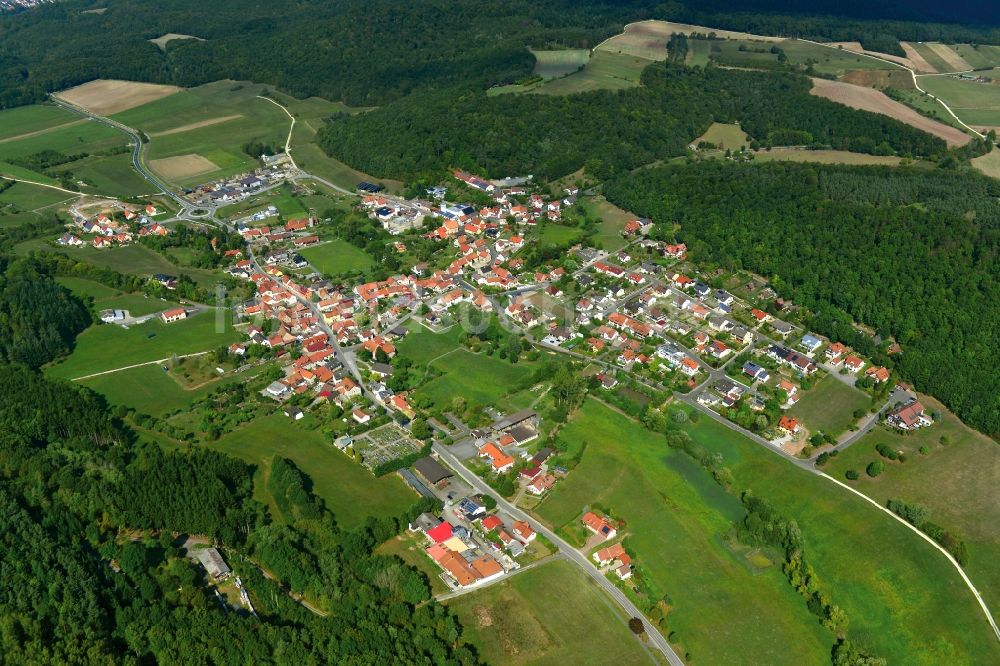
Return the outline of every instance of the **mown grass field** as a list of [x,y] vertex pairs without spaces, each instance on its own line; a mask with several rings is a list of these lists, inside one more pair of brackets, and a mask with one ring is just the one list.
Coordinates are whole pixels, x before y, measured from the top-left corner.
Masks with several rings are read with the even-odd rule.
[[995,178],[1000,178],[1000,150],[994,148],[991,152],[971,160],[972,166],[985,175]]
[[52,206],[61,202],[75,199],[74,194],[26,183],[15,183],[14,185],[0,193],[0,214],[11,214],[21,212],[31,212]]
[[73,172],[75,178],[81,180],[90,186],[83,190],[114,196],[129,197],[153,193],[154,188],[137,173],[131,165],[128,155],[116,155],[101,157],[90,157],[64,165]]
[[845,50],[837,50],[799,40],[790,39],[777,44],[785,53],[790,63],[804,65],[811,61],[814,69],[817,73],[839,76],[849,71],[864,70],[897,70],[901,69],[874,59],[851,53]]
[[436,370],[443,373],[418,388],[414,393],[418,396],[427,397],[437,406],[449,406],[454,398],[460,396],[466,399],[470,405],[490,406],[531,372],[531,364],[524,361],[515,364],[482,354],[476,354],[464,349],[458,349],[431,362],[431,366]]
[[638,217],[620,208],[609,202],[602,196],[596,196],[582,199],[577,204],[587,207],[590,212],[599,216],[601,220],[594,241],[600,242],[604,249],[610,251],[616,251],[626,244],[622,234],[625,224]]
[[158,365],[147,365],[140,367],[95,377],[77,382],[105,396],[109,403],[133,408],[140,412],[156,416],[162,416],[190,406],[193,401],[220,386],[233,381],[246,381],[251,374],[233,375],[227,376],[194,389],[187,389],[183,387]]
[[273,146],[284,146],[290,121],[281,109],[267,100],[255,97],[266,88],[258,84],[230,81],[219,81],[194,88],[186,89],[150,103],[115,114],[114,119],[150,135],[146,159],[153,160],[196,153],[218,166],[216,171],[177,180],[177,185],[191,185],[249,170],[256,166],[256,161],[242,151],[242,145],[254,139]]
[[850,620],[849,637],[861,639],[892,664],[982,664],[1000,661],[1000,647],[973,597],[952,566],[939,552],[897,521],[821,477],[795,468],[769,451],[710,419],[703,418],[688,428],[694,438],[711,451],[721,453],[736,479],[736,489],[751,489],[757,496],[767,498],[780,513],[796,520],[805,540],[806,555],[834,602],[845,610]]
[[[186,275],[201,286],[211,286],[220,282],[220,275],[208,269],[184,268],[171,263],[165,256],[137,244],[127,246],[99,249],[88,245],[72,248],[57,248],[74,259],[88,263],[109,268],[126,274],[151,276],[159,273],[171,275]],[[51,251],[55,249],[48,240],[38,239],[18,244],[15,249],[17,253],[24,255],[34,251]]]
[[278,455],[291,459],[313,481],[313,492],[324,500],[336,517],[338,524],[347,529],[358,527],[370,516],[392,516],[400,514],[418,498],[397,475],[392,474],[376,479],[364,468],[339,451],[318,432],[304,428],[279,413],[258,419],[247,426],[206,446],[240,458],[259,467],[255,476],[255,496],[267,503],[266,481],[271,457]]
[[[1000,476],[1000,446],[988,437],[966,426],[931,397],[921,396],[921,402],[928,411],[938,410],[943,417],[931,427],[906,435],[879,426],[829,462],[824,471],[883,503],[891,498],[921,505],[930,510],[929,520],[955,533],[966,541],[970,554],[966,570],[995,614],[1000,610],[1000,567],[995,566],[1000,555],[1000,502],[996,501],[997,481]],[[875,446],[881,443],[906,454],[906,461],[902,463],[886,461],[877,453]],[[884,460],[887,470],[877,478],[871,479],[862,471],[873,460]],[[849,469],[858,470],[860,477],[857,481],[848,481],[843,474]],[[920,453],[921,447],[927,447],[927,454]],[[948,439],[946,444],[941,443],[942,435]]]
[[168,358],[173,354],[181,355],[212,350],[235,341],[242,336],[231,327],[231,319],[226,312],[222,318],[222,330],[218,332],[215,312],[209,311],[168,325],[157,319],[126,329],[117,325],[95,324],[78,336],[75,348],[69,357],[49,367],[46,372],[53,376],[65,378],[76,378],[121,367]]
[[[0,160],[7,160],[21,158],[38,153],[44,150],[54,150],[68,156],[84,152],[93,153],[125,145],[128,141],[125,135],[109,127],[93,122],[88,121],[80,124],[67,124],[61,127],[55,127],[48,131],[19,139],[0,142]],[[122,159],[127,160],[128,156],[123,154]]]
[[713,144],[720,149],[730,149],[735,151],[748,145],[748,136],[739,125],[722,123],[712,123],[712,124],[706,132],[692,142],[695,146],[704,141]]
[[366,270],[374,264],[373,258],[364,251],[345,241],[336,239],[309,248],[305,248],[299,252],[311,265],[324,274],[332,276]]
[[82,298],[92,300],[94,310],[98,312],[105,309],[115,309],[128,310],[132,316],[139,317],[174,307],[178,304],[172,301],[164,302],[157,298],[149,298],[141,294],[133,294],[119,291],[93,281],[81,278],[62,277],[57,279],[58,282]]
[[551,80],[532,90],[532,92],[555,95],[565,95],[601,89],[617,90],[639,85],[640,76],[643,69],[654,61],[627,55],[597,49],[582,70],[561,78]]
[[902,158],[895,156],[880,156],[834,150],[802,150],[790,148],[776,148],[769,150],[762,150],[754,153],[754,160],[763,162],[774,161],[814,162],[828,164],[869,164],[885,166],[896,166],[900,164]]
[[538,242],[542,246],[552,245],[557,246],[571,245],[582,237],[582,231],[578,228],[574,226],[568,226],[549,222],[545,224],[543,229],[539,236]]
[[536,50],[532,49],[532,54],[537,58],[533,73],[546,79],[556,78],[570,74],[587,64],[590,59],[590,49]]
[[835,377],[827,376],[811,389],[803,393],[798,403],[789,410],[789,414],[802,420],[805,426],[812,432],[821,431],[837,437],[858,420],[852,414],[857,409],[867,409],[872,402],[866,394],[843,383]]
[[80,117],[55,105],[46,105],[38,104],[7,109],[0,111],[0,142],[29,133],[38,132],[78,120]]
[[535,510],[552,526],[575,525],[585,508],[597,503],[627,523],[627,545],[642,576],[658,596],[667,595],[673,608],[667,619],[668,630],[677,632],[677,640],[697,663],[827,664],[833,638],[808,612],[802,599],[790,588],[777,566],[756,574],[749,565],[725,546],[721,538],[744,513],[738,500],[724,491],[702,468],[667,446],[663,437],[590,398],[558,436],[568,449],[585,447],[580,463]]
[[487,663],[517,665],[608,664],[610,659],[621,666],[656,663],[627,627],[625,621],[600,589],[570,562],[557,560],[513,576],[508,580],[448,601],[447,606],[458,615],[464,628],[463,639],[475,646]]
[[918,79],[922,88],[945,101],[964,122],[975,125],[1000,126],[1000,86],[961,80],[948,76],[926,76]]

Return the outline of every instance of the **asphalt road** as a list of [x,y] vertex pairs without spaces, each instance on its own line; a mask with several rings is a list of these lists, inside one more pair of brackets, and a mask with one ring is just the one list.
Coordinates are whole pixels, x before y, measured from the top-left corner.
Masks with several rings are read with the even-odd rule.
[[433,449],[446,463],[456,471],[463,480],[479,493],[493,497],[501,508],[513,517],[526,522],[537,532],[543,535],[556,545],[563,556],[578,566],[623,608],[628,617],[641,618],[650,644],[663,654],[671,666],[683,666],[684,662],[672,649],[661,633],[647,621],[643,614],[624,594],[618,587],[611,582],[581,553],[531,516],[506,500],[473,473],[444,446],[439,444],[434,444]]

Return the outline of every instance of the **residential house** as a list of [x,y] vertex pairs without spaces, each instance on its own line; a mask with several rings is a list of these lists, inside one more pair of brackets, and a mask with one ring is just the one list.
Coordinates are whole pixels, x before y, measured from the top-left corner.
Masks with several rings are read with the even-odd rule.
[[617,530],[611,523],[609,519],[588,511],[583,515],[581,520],[585,527],[595,534],[603,537],[606,539],[613,539],[617,534]]
[[897,408],[890,413],[887,418],[887,423],[893,427],[906,431],[914,430],[932,425],[932,420],[926,414],[924,408],[920,402],[914,400],[907,404]]

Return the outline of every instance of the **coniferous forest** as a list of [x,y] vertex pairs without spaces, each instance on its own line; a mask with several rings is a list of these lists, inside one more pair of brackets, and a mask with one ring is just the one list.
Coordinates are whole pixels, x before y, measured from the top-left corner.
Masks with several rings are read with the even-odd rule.
[[[938,169],[933,171],[791,164],[738,164],[708,161],[692,165],[646,169],[604,185],[607,197],[619,205],[663,224],[681,223],[680,235],[696,260],[729,268],[744,268],[773,279],[778,291],[816,312],[811,324],[816,331],[844,341],[896,368],[919,389],[936,396],[965,421],[986,433],[1000,434],[1000,377],[993,362],[1000,350],[998,308],[1000,297],[997,258],[1000,247],[1000,185],[988,178]],[[881,347],[851,325],[852,319],[871,326],[887,341]],[[890,335],[899,341],[905,351],[896,357],[884,354]]]

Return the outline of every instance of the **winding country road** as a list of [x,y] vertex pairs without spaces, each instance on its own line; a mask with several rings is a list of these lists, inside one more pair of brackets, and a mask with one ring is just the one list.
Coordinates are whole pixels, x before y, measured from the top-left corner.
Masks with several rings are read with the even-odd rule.
[[453,469],[478,493],[491,496],[504,511],[515,518],[526,522],[537,532],[543,535],[558,547],[559,552],[568,560],[578,566],[616,602],[625,612],[627,616],[641,619],[651,645],[662,653],[671,666],[683,666],[684,662],[673,650],[668,642],[659,631],[648,622],[644,615],[625,595],[619,588],[606,578],[587,557],[529,514],[515,506],[491,488],[468,468],[443,445],[435,443],[433,447],[434,452]]

